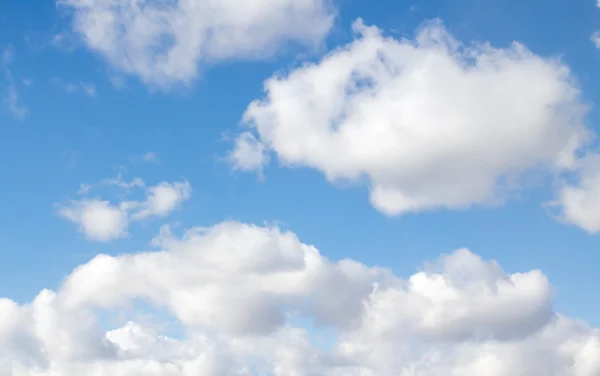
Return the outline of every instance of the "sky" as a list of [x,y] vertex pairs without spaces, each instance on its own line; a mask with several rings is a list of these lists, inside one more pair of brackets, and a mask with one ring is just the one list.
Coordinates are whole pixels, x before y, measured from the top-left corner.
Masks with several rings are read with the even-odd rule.
[[0,6],[0,376],[141,375],[271,375],[275,376],[600,375],[600,150],[598,145],[600,88],[600,4],[589,1],[441,0],[390,1],[330,0],[19,0],[2,0]]

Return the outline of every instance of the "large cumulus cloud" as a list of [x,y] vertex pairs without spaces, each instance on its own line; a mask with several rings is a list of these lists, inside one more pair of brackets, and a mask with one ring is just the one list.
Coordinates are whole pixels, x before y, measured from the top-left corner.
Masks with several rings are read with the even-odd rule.
[[[166,226],[153,243],[157,250],[118,256],[100,255],[71,272],[57,291],[43,290],[31,303],[21,304],[5,299],[0,302],[0,374],[13,376],[126,375],[362,375],[385,375],[595,376],[600,374],[600,333],[587,325],[552,311],[552,288],[540,270],[509,274],[493,261],[485,261],[465,248],[443,256],[405,280],[387,269],[368,266],[352,260],[329,261],[315,247],[302,243],[295,234],[272,227],[261,227],[228,221],[210,228],[191,229],[181,237],[174,236]],[[329,333],[331,346],[318,345],[313,337],[324,330]],[[170,329],[166,322],[175,322],[177,330]]]
[[569,67],[557,59],[538,56],[519,43],[514,43],[505,48],[497,48],[485,43],[465,45],[455,39],[439,21],[424,24],[412,40],[387,37],[381,31],[358,20],[354,25],[356,39],[348,44],[332,51],[320,61],[300,66],[285,74],[274,75],[265,82],[265,97],[252,102],[244,113],[242,124],[248,129],[241,133],[230,156],[235,168],[242,170],[260,169],[270,161],[269,154],[275,154],[281,165],[308,167],[321,171],[329,181],[368,181],[372,204],[382,212],[392,215],[428,210],[465,208],[474,205],[493,205],[503,202],[521,188],[522,177],[528,173],[543,171],[552,177],[577,168],[578,153],[587,147],[593,134],[585,127],[586,106]]

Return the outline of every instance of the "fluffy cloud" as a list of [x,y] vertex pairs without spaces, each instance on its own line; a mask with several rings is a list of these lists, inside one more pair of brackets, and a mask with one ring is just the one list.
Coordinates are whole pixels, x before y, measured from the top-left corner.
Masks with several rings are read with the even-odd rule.
[[574,183],[561,185],[556,204],[561,207],[562,211],[561,219],[565,222],[576,225],[590,233],[595,233],[600,232],[600,155],[596,154],[590,154],[578,161],[578,180]]
[[262,167],[270,152],[276,153],[280,163],[289,166],[305,166],[319,170],[331,181],[369,181],[371,201],[377,209],[391,215],[442,208],[455,209],[477,204],[494,204],[502,202],[519,186],[519,179],[526,172],[540,169],[554,173],[574,167],[576,151],[586,144],[590,136],[581,123],[586,111],[568,68],[555,59],[546,59],[534,54],[518,43],[503,49],[484,44],[465,46],[455,40],[438,21],[424,25],[413,40],[386,38],[376,27],[367,27],[359,20],[353,25],[358,37],[349,44],[331,52],[319,62],[303,65],[285,75],[273,76],[265,82],[266,97],[250,103],[242,120],[249,129],[242,133],[230,158],[236,167],[243,170]]
[[[97,186],[91,185],[83,185],[79,193],[85,197],[62,204],[57,204],[57,211],[60,216],[79,225],[80,231],[85,234],[87,238],[97,241],[110,241],[127,235],[127,231],[131,222],[153,217],[166,217],[184,201],[190,198],[191,192],[191,186],[187,181],[175,182],[162,182],[154,186],[147,187],[141,179],[135,179],[130,182],[123,181],[120,176],[116,179],[110,179],[100,182]],[[100,186],[119,187],[128,193],[131,189],[138,188],[143,189],[145,193],[145,200],[122,200],[116,203],[96,197],[87,197],[90,191]]]
[[233,1],[195,0],[175,0],[167,2],[155,0],[57,0],[58,4],[72,10],[74,30],[80,34],[89,48],[100,53],[117,69],[140,77],[145,83],[162,86],[168,86],[173,83],[189,83],[197,74],[197,64],[228,59],[248,59],[263,58],[273,55],[283,44],[292,42],[310,46],[318,46],[333,25],[334,13],[328,0],[237,0]]
[[14,62],[15,56],[13,45],[9,45],[2,51],[1,63],[7,83],[6,93],[4,97],[4,102],[13,116],[14,117],[21,120],[27,117],[29,113],[29,109],[26,104],[24,104],[20,97],[17,87],[14,81],[13,75],[10,66]]
[[[56,291],[43,290],[31,303],[22,305],[6,299],[0,300],[0,375],[20,376],[119,375],[282,375],[430,376],[447,375],[532,376],[595,376],[600,374],[600,332],[581,322],[554,313],[551,304],[551,285],[539,270],[507,275],[494,261],[485,261],[465,248],[440,257],[438,261],[404,280],[385,268],[369,267],[352,260],[330,261],[312,246],[301,243],[295,234],[274,228],[227,222],[208,228],[190,229],[179,239],[165,227],[153,243],[159,250],[113,257],[101,254],[73,271]],[[314,330],[331,329],[331,348],[315,345]],[[183,330],[178,334],[159,323],[173,320]],[[301,321],[314,321],[317,329],[308,330]]]

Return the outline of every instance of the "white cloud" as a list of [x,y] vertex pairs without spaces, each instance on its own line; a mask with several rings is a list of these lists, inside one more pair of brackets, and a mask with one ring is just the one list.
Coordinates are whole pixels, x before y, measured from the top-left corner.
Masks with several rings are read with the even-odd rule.
[[229,156],[229,160],[236,169],[243,171],[252,171],[269,163],[269,157],[267,149],[263,143],[258,141],[252,133],[248,132],[244,132],[237,137],[235,141],[235,147],[233,151]]
[[[131,223],[153,217],[165,217],[169,215],[191,196],[191,186],[187,181],[175,182],[162,182],[154,186],[147,187],[142,179],[137,178],[129,182],[123,180],[120,175],[115,179],[106,179],[95,185],[82,184],[78,193],[85,197],[62,204],[56,204],[58,215],[79,225],[80,230],[90,240],[106,242],[128,235],[128,228]],[[89,197],[92,190],[100,187],[114,187],[123,189],[126,195],[133,189],[142,189],[145,194],[144,200],[128,200],[122,199],[116,203],[97,197]]]
[[95,85],[91,83],[79,82],[80,83],[67,82],[62,79],[58,77],[54,77],[50,79],[50,83],[60,88],[66,92],[66,93],[71,94],[82,93],[90,97],[95,97],[97,93]]
[[[100,255],[72,272],[55,292],[44,290],[29,304],[21,305],[6,299],[0,301],[0,374],[49,376],[54,375],[202,375],[206,376],[257,375],[454,376],[595,376],[600,374],[600,330],[553,312],[551,304],[551,286],[541,271],[507,274],[494,262],[484,260],[465,249],[441,257],[432,265],[404,280],[383,268],[369,267],[350,259],[334,262],[324,257],[315,247],[301,243],[295,234],[274,228],[226,222],[210,228],[190,229],[179,239],[165,227],[155,242],[157,251],[117,256]],[[332,332],[331,350],[314,345],[310,331],[298,325],[298,317],[318,323]],[[173,335],[161,328],[160,320],[175,320],[184,334]],[[140,307],[146,307],[144,317],[153,316],[154,322],[137,317]]]
[[96,199],[86,199],[78,201],[73,201],[67,206],[60,208],[58,212],[59,215],[75,223],[79,224],[81,230],[88,238],[98,241],[109,241],[127,235],[128,221],[128,205],[112,205],[110,202]]
[[[600,48],[600,31],[594,31],[591,36],[590,38],[596,48]],[[597,5],[598,8],[600,8],[600,0],[598,0]]]
[[146,152],[142,157],[143,162],[158,163],[159,159],[157,154],[153,152]]
[[2,67],[8,84],[7,87],[6,94],[4,97],[4,102],[14,117],[21,120],[27,117],[29,113],[29,109],[26,104],[24,104],[20,97],[16,86],[13,79],[13,75],[10,66],[14,61],[15,57],[14,48],[9,44],[2,52]]
[[559,190],[557,202],[554,203],[562,208],[562,212],[561,219],[565,222],[576,225],[590,233],[595,233],[600,232],[600,155],[596,154],[590,154],[579,161],[578,178],[575,183],[564,183]]
[[102,54],[115,69],[137,76],[148,84],[166,87],[174,83],[188,83],[197,76],[197,64],[229,59],[256,59],[269,57],[277,52],[282,45],[292,42],[315,47],[320,44],[332,26],[334,15],[328,0],[247,0],[225,1],[201,0],[197,1],[185,0],[162,1],[112,0],[83,1],[79,0],[57,0],[58,4],[73,10],[73,27],[89,48]]
[[8,92],[5,98],[5,102],[7,105],[10,111],[14,117],[21,120],[27,117],[29,113],[29,109],[26,104],[24,104],[20,98],[17,90],[15,85],[11,83],[8,88]]
[[259,168],[269,160],[262,156],[264,150],[275,153],[281,163],[287,166],[306,166],[319,170],[331,181],[359,181],[365,178],[369,183],[371,201],[377,209],[391,215],[443,208],[451,209],[501,203],[519,186],[519,178],[528,171],[539,169],[555,173],[574,166],[576,151],[586,144],[589,136],[582,121],[587,109],[580,100],[580,93],[568,68],[557,60],[541,58],[516,42],[507,49],[494,48],[488,44],[465,46],[455,40],[439,22],[430,22],[419,30],[414,40],[398,40],[386,37],[375,27],[367,27],[359,20],[353,25],[358,37],[349,44],[333,51],[319,62],[300,66],[286,75],[273,76],[265,82],[266,98],[253,101],[244,114],[243,123],[255,133],[260,145],[253,144],[253,158],[248,158],[245,154],[247,133],[243,132],[231,157],[238,169]]
[[14,49],[11,45],[7,45],[3,51],[2,56],[2,62],[3,66],[7,66],[11,64],[13,62],[14,58]]
[[191,186],[187,181],[170,183],[163,182],[147,189],[147,197],[145,201],[139,205],[139,209],[132,217],[132,219],[143,219],[153,216],[164,217],[168,215],[182,202],[190,198],[191,192]]
[[158,154],[154,152],[150,152],[150,151],[140,155],[135,155],[128,158],[129,162],[133,164],[146,163],[159,163],[159,162]]
[[52,38],[50,42],[53,46],[61,50],[68,52],[72,52],[77,46],[77,42],[75,36],[73,33],[67,32],[60,32],[62,33],[55,34]]
[[114,75],[109,77],[109,80],[115,89],[120,90],[126,87],[127,85],[126,80],[124,77],[120,76],[114,76]]
[[600,48],[600,31],[594,31],[591,36],[591,40],[596,48]]

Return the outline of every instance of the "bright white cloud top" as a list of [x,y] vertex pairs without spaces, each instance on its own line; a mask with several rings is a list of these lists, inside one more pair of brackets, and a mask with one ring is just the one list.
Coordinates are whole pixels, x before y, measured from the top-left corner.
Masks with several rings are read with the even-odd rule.
[[167,87],[174,83],[188,83],[196,77],[198,64],[230,59],[260,59],[274,55],[285,44],[290,42],[314,48],[320,45],[332,26],[335,14],[328,0],[245,0],[225,1],[203,0],[176,0],[168,2],[157,0],[57,0],[58,4],[73,11],[73,27],[83,38],[88,47],[104,56],[114,68],[138,76],[147,84]]
[[[154,243],[160,250],[114,257],[101,254],[73,271],[56,291],[44,290],[29,304],[21,305],[7,299],[0,301],[0,375],[18,376],[123,375],[156,376],[306,375],[421,376],[455,375],[468,376],[594,376],[600,374],[600,332],[579,321],[552,312],[550,284],[541,271],[507,274],[495,262],[483,260],[465,248],[446,255],[405,281],[384,268],[369,267],[353,260],[330,261],[314,247],[302,243],[295,234],[270,227],[262,227],[227,221],[210,228],[191,229],[178,239],[165,227]],[[314,332],[299,324],[311,320],[334,333],[329,348],[313,344]],[[168,321],[175,321],[183,334],[174,335]]]
[[[79,193],[84,197],[61,204],[56,204],[58,215],[79,225],[79,229],[90,240],[106,242],[128,235],[128,229],[131,222],[139,221],[152,217],[165,217],[179,207],[181,203],[191,198],[191,185],[185,180],[177,182],[162,182],[154,186],[147,187],[143,180],[138,178],[129,182],[123,181],[120,175],[115,179],[104,180],[97,185],[83,185]],[[96,196],[89,196],[90,191],[102,187],[117,187],[123,189],[127,195],[132,189],[142,189],[145,196],[143,200],[130,200],[122,199],[116,202]]]
[[439,21],[424,25],[413,40],[386,38],[378,28],[366,26],[359,20],[353,25],[357,36],[351,43],[333,51],[316,63],[302,65],[285,75],[275,75],[265,82],[265,98],[253,101],[247,108],[242,122],[249,130],[241,134],[230,157],[235,167],[242,170],[260,169],[269,161],[268,154],[274,152],[281,165],[310,167],[320,171],[330,182],[368,180],[371,202],[379,210],[390,215],[437,209],[453,209],[501,203],[519,188],[520,178],[528,172],[541,170],[554,175],[576,167],[577,152],[587,145],[591,135],[583,123],[587,111],[569,68],[556,59],[548,59],[536,55],[517,42],[506,48],[495,48],[487,44],[466,46],[455,40]]

